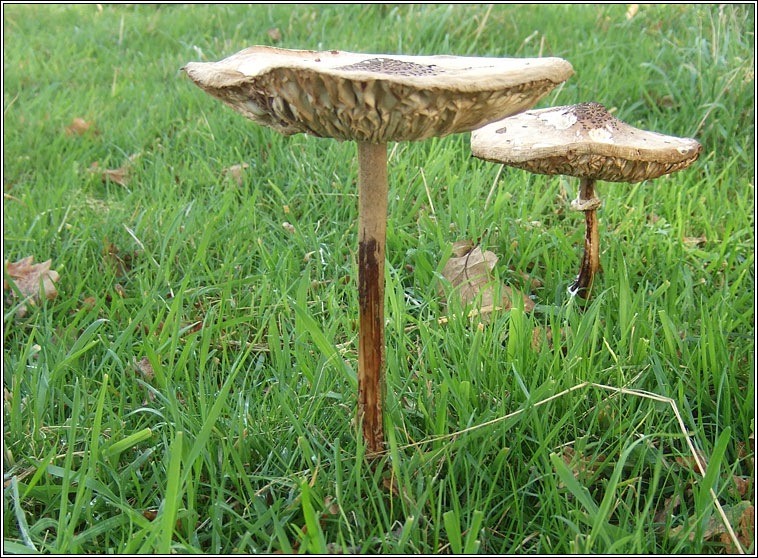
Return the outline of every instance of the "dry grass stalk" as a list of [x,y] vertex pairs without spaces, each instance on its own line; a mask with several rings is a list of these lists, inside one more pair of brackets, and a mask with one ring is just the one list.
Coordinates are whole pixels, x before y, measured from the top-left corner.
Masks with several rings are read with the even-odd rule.
[[[575,391],[588,387],[610,391],[616,394],[622,394],[649,399],[669,404],[673,411],[682,432],[688,448],[702,476],[705,471],[705,467],[698,452],[692,443],[691,436],[684,423],[676,403],[673,399],[642,390],[615,387],[591,382],[584,382],[566,389],[554,395],[535,403],[532,407],[539,407]],[[502,422],[523,413],[528,409],[521,409],[511,413],[472,427],[448,434],[433,437],[399,447],[399,449],[405,449],[431,443],[445,439],[456,438],[463,434]],[[735,548],[739,554],[746,554],[729,521],[712,487],[710,491],[712,500]]]

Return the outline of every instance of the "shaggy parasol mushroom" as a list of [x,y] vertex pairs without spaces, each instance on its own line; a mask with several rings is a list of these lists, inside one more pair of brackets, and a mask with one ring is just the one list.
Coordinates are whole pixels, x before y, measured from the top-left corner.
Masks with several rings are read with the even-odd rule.
[[387,209],[387,142],[419,140],[472,130],[492,121],[527,109],[573,73],[572,65],[560,58],[510,59],[445,56],[407,56],[330,51],[318,52],[255,46],[215,63],[189,63],[183,69],[196,85],[250,119],[286,135],[303,132],[316,136],[357,141],[359,176],[359,286],[358,415],[370,455],[383,451],[383,422],[382,413],[384,354],[384,267]]
[[588,300],[593,278],[599,268],[598,226],[595,211],[602,204],[595,194],[595,180],[634,183],[682,170],[697,159],[702,150],[702,145],[693,139],[670,136],[638,129],[626,124],[611,116],[602,104],[591,102],[529,111],[490,124],[472,133],[471,150],[476,157],[546,175],[561,174],[580,178],[579,193],[571,208],[585,213],[586,228],[583,258],[578,276],[568,290]]

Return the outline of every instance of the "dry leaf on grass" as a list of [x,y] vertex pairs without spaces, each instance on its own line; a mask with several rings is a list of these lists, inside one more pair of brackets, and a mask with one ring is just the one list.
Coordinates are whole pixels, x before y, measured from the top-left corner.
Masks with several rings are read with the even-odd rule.
[[697,246],[705,244],[707,242],[707,238],[703,235],[698,237],[689,237],[683,236],[682,241],[684,245],[689,246]]
[[[525,295],[516,289],[501,284],[501,299],[495,303],[496,290],[491,272],[498,260],[498,256],[490,251],[483,252],[479,245],[474,246],[470,241],[460,241],[453,244],[453,255],[448,260],[442,273],[454,288],[454,295],[458,296],[462,307],[475,303],[481,307],[476,313],[484,322],[488,322],[491,312],[497,309],[509,310],[513,305],[512,301],[515,296],[522,296],[525,311],[529,312],[535,307],[534,302]],[[440,286],[440,294],[444,293]]]
[[[746,548],[750,547],[754,538],[754,506],[748,501],[742,501],[729,508],[724,506],[725,517],[734,530],[740,543]],[[719,541],[727,543],[727,553],[734,553],[738,550],[732,546],[733,542],[722,520],[718,515],[714,514],[710,519],[703,533],[703,540],[712,540],[717,537]],[[699,516],[691,516],[684,525],[677,526],[669,531],[669,538],[682,538],[685,528],[700,520]],[[691,542],[696,536],[695,530],[690,530],[688,538]]]
[[92,163],[89,170],[94,173],[99,173],[103,182],[110,180],[124,187],[127,187],[130,181],[133,164],[143,153],[139,152],[130,156],[122,167],[115,169],[108,169],[99,171],[99,164],[97,161]]
[[658,523],[662,524],[656,529],[661,532],[665,526],[665,522],[669,516],[673,515],[677,508],[680,506],[681,502],[679,494],[675,494],[675,495],[666,499],[662,508],[657,511],[653,519],[654,523]]
[[118,277],[125,276],[131,271],[134,261],[138,254],[135,252],[131,254],[126,253],[122,255],[120,251],[111,241],[110,243],[106,235],[103,242],[103,259],[100,268],[102,272],[108,267],[112,268]]
[[535,277],[532,277],[528,274],[522,271],[518,270],[512,265],[508,267],[512,272],[517,273],[521,279],[524,286],[529,286],[533,290],[539,289],[543,287],[543,284],[541,280]]
[[267,31],[267,34],[272,41],[277,42],[281,42],[282,38],[281,34],[278,28],[272,28]]
[[[753,505],[744,506],[744,508],[737,524],[733,526],[736,532],[737,537],[744,549],[749,549],[753,544],[755,540],[755,510]],[[726,546],[726,553],[735,555],[738,551],[728,533],[724,532],[720,534],[720,539]],[[743,504],[750,502],[740,502]]]
[[235,165],[225,168],[222,172],[222,177],[229,175],[233,179],[234,179],[239,186],[243,185],[242,184],[242,179],[244,172],[250,167],[246,162],[241,164]]
[[[684,456],[676,456],[675,460],[678,465],[684,468],[689,469],[697,473],[701,476],[705,476],[705,471],[702,470],[694,456],[690,455],[686,455]],[[706,457],[702,451],[698,449],[696,449],[701,466],[707,469],[707,461]]]
[[[552,350],[554,346],[552,330],[550,327],[536,326],[533,331],[531,345],[534,352],[539,352],[542,348],[542,338],[544,333],[547,343],[548,350]],[[567,354],[567,348],[566,343],[567,335],[567,331],[570,332],[570,328],[560,328],[560,349],[564,355]]]
[[99,135],[99,130],[96,129],[93,122],[89,122],[79,117],[75,117],[70,125],[65,128],[66,135],[70,136],[75,134],[80,136],[86,133],[91,131],[95,135]]
[[[15,284],[22,296],[31,298],[30,303],[35,304],[43,296],[49,300],[56,298],[57,290],[54,284],[60,277],[58,273],[50,270],[51,260],[33,265],[33,256],[29,256],[14,263],[5,260],[6,273],[14,280]],[[25,316],[28,310],[28,305],[24,304],[16,311],[19,318]],[[4,291],[9,290],[12,299],[16,297],[16,293],[4,279]]]
[[[133,357],[132,364],[140,377],[146,382],[151,383],[154,378],[154,370],[148,358],[144,357],[138,362],[135,357]],[[147,392],[147,398],[143,400],[142,405],[147,406],[151,402],[155,400],[155,394],[149,389],[146,390],[143,386],[137,383],[138,390],[144,390]]]
[[[605,455],[597,455],[594,459],[585,457],[583,454],[577,454],[571,446],[566,446],[562,448],[561,457],[563,461],[572,473],[574,477],[585,484],[597,471],[600,466],[605,460]],[[565,486],[561,480],[557,488],[562,488]]]
[[139,361],[136,360],[136,357],[133,357],[133,364],[135,368],[145,380],[149,382],[154,379],[154,371],[152,366],[148,358],[144,357]]

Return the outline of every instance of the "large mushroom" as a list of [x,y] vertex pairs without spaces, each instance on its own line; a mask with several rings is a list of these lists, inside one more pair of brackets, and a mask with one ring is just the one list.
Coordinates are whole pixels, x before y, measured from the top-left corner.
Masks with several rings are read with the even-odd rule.
[[703,148],[695,139],[675,137],[638,129],[624,123],[610,115],[602,104],[594,102],[573,105],[529,111],[489,124],[471,134],[471,150],[476,157],[541,174],[552,175],[561,174],[580,178],[578,197],[571,204],[572,209],[584,212],[586,225],[584,252],[579,273],[568,291],[588,300],[593,279],[599,268],[598,226],[596,212],[602,203],[595,195],[595,180],[634,183],[656,178],[686,168],[697,159]]
[[359,279],[358,414],[369,455],[383,451],[384,292],[384,262],[387,209],[387,142],[419,140],[472,130],[530,107],[557,85],[572,75],[573,67],[561,58],[510,59],[445,56],[407,56],[329,51],[319,52],[256,46],[244,50],[218,62],[187,64],[183,69],[196,85],[250,119],[286,135],[303,132],[315,136],[357,141],[359,176],[359,238],[358,253]]

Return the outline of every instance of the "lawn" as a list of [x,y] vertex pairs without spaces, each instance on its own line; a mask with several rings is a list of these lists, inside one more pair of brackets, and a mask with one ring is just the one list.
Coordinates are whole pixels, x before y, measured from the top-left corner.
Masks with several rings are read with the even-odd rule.
[[[754,5],[539,5],[252,5],[4,5],[3,253],[6,263],[32,256],[58,273],[57,297],[24,304],[5,271],[3,331],[3,550],[10,553],[292,553],[713,553],[738,551],[729,528],[747,552],[754,552],[755,136]],[[254,44],[351,52],[520,57],[557,56],[572,62],[576,74],[537,104],[538,108],[596,100],[629,125],[702,142],[703,154],[688,170],[637,184],[598,182],[601,271],[586,305],[569,295],[583,247],[584,219],[569,207],[579,179],[531,174],[471,157],[468,134],[389,146],[389,215],[386,263],[386,456],[368,460],[355,422],[357,353],[357,146],[300,134],[288,138],[248,121],[193,85],[179,69],[187,62],[218,60]],[[526,293],[537,306],[493,311],[484,321],[457,317],[442,271],[456,241],[470,240],[498,256],[494,279]]]

